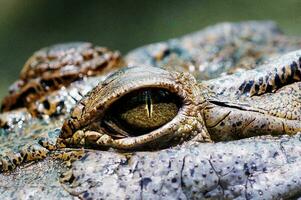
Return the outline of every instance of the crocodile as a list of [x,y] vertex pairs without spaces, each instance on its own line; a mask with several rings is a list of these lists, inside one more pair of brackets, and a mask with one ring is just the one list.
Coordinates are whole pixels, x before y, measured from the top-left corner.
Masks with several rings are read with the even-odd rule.
[[297,198],[301,196],[300,150],[300,94],[301,38],[285,36],[273,22],[259,22],[252,21],[237,23],[222,23],[182,37],[138,48],[123,57],[119,52],[87,43],[73,43],[56,45],[42,49],[29,58],[20,74],[20,78],[10,89],[10,93],[3,101],[0,119],[1,131],[0,138],[1,160],[0,189],[2,198],[44,199],[49,197],[55,199],[264,199]]

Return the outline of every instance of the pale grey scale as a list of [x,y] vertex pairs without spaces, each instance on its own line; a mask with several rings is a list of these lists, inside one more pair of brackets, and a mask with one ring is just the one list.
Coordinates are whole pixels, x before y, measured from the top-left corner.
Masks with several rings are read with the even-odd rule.
[[241,100],[239,100],[243,103],[250,105],[255,108],[257,108],[263,111],[264,113],[273,115],[274,116],[285,118],[293,120],[301,120],[301,100],[300,102],[301,94],[301,82],[297,82],[283,87],[278,90],[274,94],[270,95],[269,93],[261,95],[262,96],[254,96],[250,98],[245,98]]
[[169,55],[175,52],[174,56],[178,56],[183,59],[185,59],[188,61],[191,59],[187,51],[181,47],[180,40],[178,39],[172,39],[165,42],[161,42],[154,44],[147,45],[133,50],[127,54],[126,59],[129,66],[136,66],[142,64],[145,66],[152,67],[160,67],[165,64],[164,63],[164,59],[168,59]]
[[[62,119],[51,120],[51,122],[44,119],[32,119],[27,121],[21,127],[13,126],[8,132],[0,134],[0,171],[3,172],[10,171],[14,169],[18,166],[22,164],[36,161],[41,160],[47,157],[49,150],[54,148],[60,129],[58,129],[62,124]],[[47,139],[47,142],[44,142],[44,139]],[[40,145],[45,143],[45,146]]]
[[[213,144],[199,144],[178,147],[153,153],[149,152],[142,152],[134,153],[132,159],[119,153],[97,151],[91,151],[87,156],[73,164],[70,171],[74,172],[70,178],[71,185],[66,182],[61,185],[58,181],[60,172],[65,165],[52,165],[52,158],[27,166],[7,176],[0,174],[0,184],[1,197],[8,198],[30,196],[34,190],[38,196],[32,198],[49,198],[49,195],[58,198],[84,198],[93,197],[97,198],[104,196],[115,199],[121,195],[125,197],[141,197],[146,198],[159,197],[208,198],[224,198],[245,197],[257,199],[261,197],[280,197],[291,198],[300,196],[300,151],[299,135],[289,138],[278,139],[266,137],[263,139],[257,138]],[[24,132],[30,135],[33,134],[32,129]],[[20,132],[11,133],[11,138]],[[48,127],[48,123],[39,125]],[[12,186],[9,189],[3,185]],[[60,128],[60,125],[53,125]]]
[[301,48],[301,42],[299,38],[288,38],[283,35],[276,24],[268,21],[262,22],[257,22],[251,21],[242,23],[224,23],[209,27],[201,31],[183,36],[183,37],[141,47],[128,53],[125,58],[126,62],[131,66],[143,66],[162,67],[168,70],[185,71],[192,73],[198,80],[205,80],[215,78],[221,75],[254,68],[259,64],[264,62],[272,56],[276,56],[280,54]]
[[[292,123],[285,121],[291,119],[298,120],[295,115],[293,117],[283,105],[283,110],[278,109],[276,114],[271,113],[272,105],[264,107],[249,105],[253,102],[249,98],[256,94],[263,94],[278,89],[286,84],[293,82],[290,75],[285,73],[279,74],[282,70],[283,65],[290,65],[294,62],[298,61],[299,56],[292,53],[283,56],[278,60],[273,60],[268,64],[262,66],[257,69],[243,72],[209,81],[200,82],[200,87],[203,85],[207,86],[215,96],[205,95],[209,97],[207,102],[233,109],[240,109],[247,112],[238,111],[231,116],[231,122],[248,118],[249,112],[256,112],[260,114],[270,114],[275,117],[280,117],[281,119],[271,117],[269,122],[268,116],[258,115],[256,120],[249,126],[251,127],[245,135],[245,137],[252,136],[252,131],[259,129],[258,124],[266,126],[264,133],[268,133],[274,130],[272,126],[276,124],[277,133],[284,132],[287,130],[278,125],[286,124],[291,124],[286,128],[291,127]],[[126,59],[127,63],[143,62],[138,71],[149,62],[154,64],[152,58],[160,62],[165,60],[170,55],[165,52],[172,53],[181,43],[181,49],[191,53],[189,54],[194,64],[196,57],[191,56],[194,51],[198,52],[198,56],[206,56],[213,52],[209,52],[203,53],[199,50],[204,48],[200,45],[202,41],[211,44],[211,42],[218,48],[220,44],[226,49],[223,53],[214,54],[214,56],[220,64],[225,62],[224,58],[228,55],[236,56],[236,52],[240,45],[237,44],[245,44],[239,57],[247,56],[249,42],[256,38],[257,34],[263,38],[257,42],[252,42],[250,49],[255,49],[256,45],[268,46],[271,51],[264,49],[261,56],[267,56],[273,53],[277,53],[277,50],[272,50],[274,46],[274,41],[283,38],[284,47],[289,39],[284,37],[274,29],[272,25],[265,27],[263,23],[259,25],[255,22],[251,22],[243,24],[223,24],[216,26],[220,32],[216,30],[218,36],[212,39],[207,32],[210,28],[200,33],[192,34],[179,39],[170,40],[165,43],[161,43],[144,47],[129,53]],[[108,80],[101,84],[91,93],[83,101],[84,109],[81,105],[75,110],[75,116],[79,113],[77,119],[67,121],[72,130],[71,132],[67,125],[63,127],[63,135],[67,136],[73,131],[90,123],[92,114],[96,116],[93,118],[100,118],[97,111],[98,107],[94,107],[94,105],[102,105],[100,97],[107,96],[111,90],[116,91],[116,94],[122,94],[126,88],[120,87],[118,85],[109,87],[110,91],[106,90],[104,95],[96,95],[101,92],[101,88],[112,82],[110,77]],[[126,69],[114,75],[115,79],[122,79],[124,83],[131,82],[132,77],[123,77],[123,72],[124,74]],[[127,85],[128,89],[144,84],[143,79],[138,72],[137,77],[137,82],[141,78],[143,82],[138,82],[133,85]],[[291,48],[299,47],[298,39],[295,38],[290,41],[297,45]],[[296,125],[293,130],[287,133],[294,133],[301,129]],[[170,68],[177,71],[177,66],[162,66],[166,69]],[[284,75],[280,85],[275,78]],[[259,105],[271,97],[268,96],[262,100],[258,99]],[[269,26],[271,29],[269,34],[262,34]],[[131,76],[135,77],[135,68],[131,68]],[[268,82],[273,88],[269,89],[267,84],[263,87],[264,81]],[[215,121],[214,117],[205,119],[205,122]],[[260,93],[257,90],[258,84],[262,84]],[[83,108],[85,111],[87,118],[82,117]],[[183,71],[191,70],[184,68],[187,66],[181,66]],[[156,76],[154,69],[151,76]],[[175,56],[185,55],[181,52]],[[259,58],[255,56],[251,59],[255,60]],[[191,71],[198,73],[195,68]],[[154,67],[158,67],[158,62]],[[296,68],[296,73],[300,70]],[[208,60],[213,63],[216,61]],[[255,27],[253,30],[253,24],[259,31]],[[242,30],[244,26],[246,30]],[[170,59],[174,59],[171,55]],[[212,101],[211,97],[215,98]]]
[[[260,95],[266,93],[273,92],[282,87],[286,85],[291,83],[298,82],[301,78],[301,65],[300,61],[301,55],[301,51],[299,50],[281,56],[277,59],[273,58],[266,64],[264,64],[255,69],[244,72],[235,73],[235,74],[202,82],[217,93],[216,94],[226,97],[236,98],[238,99],[243,98],[244,95],[250,97],[256,95]],[[287,70],[284,72],[282,71],[285,66]],[[281,81],[280,77],[284,78]],[[290,75],[294,74],[294,76]]]
[[44,160],[36,163],[34,163],[26,166],[21,169],[17,169],[13,174],[0,174],[0,187],[1,199],[59,199],[74,200],[74,196],[73,196],[63,189],[59,181],[60,174],[66,170],[67,170],[65,165],[63,165],[62,161],[56,160],[51,159],[53,158],[48,158]]
[[36,115],[40,117],[47,117],[47,113],[44,112],[48,110],[46,109],[44,105],[46,101],[50,106],[48,107],[53,107],[54,105],[57,109],[55,113],[52,114],[57,116],[61,115],[65,115],[70,112],[75,105],[79,101],[100,82],[101,82],[108,76],[106,75],[101,75],[103,76],[89,77],[85,77],[84,80],[79,80],[72,83],[70,85],[50,94],[46,97],[42,98],[34,103],[35,107]]
[[[300,196],[301,185],[300,178],[300,167],[296,167],[301,163],[300,156],[300,134],[289,138],[265,138],[247,139],[225,143],[207,144],[201,143],[173,148],[156,152],[137,152],[127,155],[111,152],[88,152],[84,158],[73,163],[73,168],[66,173],[67,178],[63,184],[71,194],[79,194],[79,198],[89,197],[93,199],[104,196],[110,199],[182,199],[244,199],[247,194],[248,199],[270,198],[275,199],[283,197],[292,198]],[[294,150],[290,153],[284,153]]]
[[83,42],[71,42],[69,43],[59,44],[51,46],[51,48],[47,48],[48,55],[49,54],[53,54],[62,53],[66,54],[67,52],[71,50],[74,51],[77,49],[81,49],[91,47],[92,45],[91,43]]
[[[301,50],[278,57],[280,58],[272,60],[268,63],[263,65],[256,69],[201,82],[206,86],[212,90],[212,95],[207,99],[210,104],[203,110],[205,122],[212,139],[215,141],[227,140],[230,138],[235,139],[264,134],[268,133],[273,135],[286,134],[292,134],[301,130],[301,108],[301,104],[300,100],[301,96],[301,82],[299,82],[301,77],[299,59],[300,61]],[[268,77],[266,80],[272,89],[267,89],[268,87],[261,88],[258,84],[262,82],[263,77]],[[283,65],[290,69],[294,66],[294,71],[283,70]],[[275,77],[279,77],[277,83]],[[249,86],[244,83],[250,83]],[[246,93],[246,86],[248,88]],[[282,80],[279,79],[282,76]]]

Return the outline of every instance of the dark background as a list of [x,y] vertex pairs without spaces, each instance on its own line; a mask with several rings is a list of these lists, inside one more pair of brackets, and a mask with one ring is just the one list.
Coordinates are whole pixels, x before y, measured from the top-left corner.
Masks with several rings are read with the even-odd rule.
[[219,22],[230,21],[255,20],[270,19],[275,20],[286,33],[292,35],[301,35],[301,1],[295,0],[216,0],[200,0],[196,1],[182,0],[163,1],[131,0],[79,1],[47,0],[0,0],[0,99],[6,94],[7,87],[17,78],[23,64],[32,53],[40,48],[51,44],[69,41],[89,41],[102,46],[106,46],[112,49],[118,49],[123,53],[141,45],[179,36]]

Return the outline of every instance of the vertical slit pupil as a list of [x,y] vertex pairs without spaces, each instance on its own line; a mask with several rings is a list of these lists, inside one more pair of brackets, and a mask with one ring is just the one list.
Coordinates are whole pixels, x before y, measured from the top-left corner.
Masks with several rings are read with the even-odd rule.
[[152,98],[150,93],[147,91],[146,90],[147,96],[146,94],[147,105],[147,109],[149,118],[151,118],[151,116],[152,108],[151,110],[152,104],[152,99],[150,98]]

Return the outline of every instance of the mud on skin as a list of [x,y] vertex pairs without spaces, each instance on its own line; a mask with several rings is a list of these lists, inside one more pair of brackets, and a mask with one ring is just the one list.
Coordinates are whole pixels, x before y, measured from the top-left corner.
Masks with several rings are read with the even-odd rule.
[[[217,199],[265,199],[296,198],[301,195],[300,158],[300,134],[295,134],[299,131],[300,109],[299,101],[300,91],[300,52],[285,53],[300,49],[301,39],[297,37],[288,37],[282,34],[273,22],[244,22],[219,24],[180,38],[139,48],[128,53],[123,60],[117,52],[85,43],[77,43],[58,45],[39,51],[26,64],[14,89],[8,97],[12,99],[11,104],[4,103],[7,111],[1,114],[0,119],[2,128],[0,135],[1,161],[0,190],[3,198],[46,198],[50,196],[54,199],[95,199],[99,198],[112,199],[200,199],[204,198]],[[121,97],[132,105],[120,113],[110,107],[117,104]],[[150,118],[151,127],[136,120],[135,113],[139,113],[140,118]],[[137,124],[139,135],[128,128],[127,124]],[[121,70],[113,75],[109,75],[124,65],[131,66],[140,66]],[[53,88],[46,84],[45,80],[52,82]],[[158,89],[148,90],[149,85]],[[153,152],[154,146],[161,149]],[[203,143],[213,140],[217,143]],[[56,73],[50,76],[51,69]],[[170,101],[165,100],[176,99],[180,100]]]

